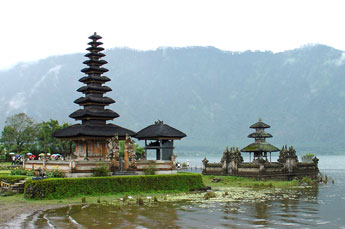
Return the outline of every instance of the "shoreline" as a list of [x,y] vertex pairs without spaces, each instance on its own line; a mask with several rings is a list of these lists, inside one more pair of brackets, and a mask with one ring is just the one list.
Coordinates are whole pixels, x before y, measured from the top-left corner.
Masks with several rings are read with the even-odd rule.
[[[101,199],[106,202],[117,202],[127,193],[119,193],[115,194],[108,194],[87,196],[88,195],[62,199],[44,200],[39,200],[25,199],[23,194],[16,194],[12,196],[0,197],[0,207],[1,211],[0,218],[0,228],[8,228],[19,227],[18,223],[24,222],[25,218],[33,214],[38,211],[42,211],[78,204],[82,204],[82,198],[86,198],[88,204],[96,204]],[[260,189],[263,190],[275,188],[280,188],[287,189],[297,185],[298,187],[298,183],[290,181],[283,182],[277,181],[258,181],[245,178],[234,177],[214,176],[203,176],[203,182],[204,184],[212,187],[212,191],[219,192],[219,189],[227,188],[234,189],[238,188],[241,189],[249,189],[261,187]],[[193,193],[183,192],[179,193],[173,192],[155,192],[151,193],[144,193],[130,194],[135,198],[149,196],[153,197],[156,196],[160,199],[164,196],[169,196],[170,201],[178,200],[183,196],[189,196]],[[220,182],[214,183],[211,180],[216,177],[220,178]],[[201,192],[199,195],[204,195]],[[163,202],[164,200],[159,200]],[[234,194],[236,194],[235,190]]]
[[48,205],[33,203],[22,202],[20,203],[10,203],[6,204],[2,203],[4,201],[1,201],[0,206],[1,210],[0,219],[0,228],[13,228],[20,227],[17,222],[22,222],[25,218],[33,214],[38,211],[43,211],[47,210],[61,207],[68,206],[68,204],[54,204]]

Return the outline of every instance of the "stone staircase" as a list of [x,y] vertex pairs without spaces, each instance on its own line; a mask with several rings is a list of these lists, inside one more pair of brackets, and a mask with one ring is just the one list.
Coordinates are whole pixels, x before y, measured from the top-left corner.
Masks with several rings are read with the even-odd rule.
[[17,183],[11,184],[3,181],[2,183],[1,181],[1,191],[17,193],[24,193],[24,188],[26,180],[27,179],[25,179],[18,181]]
[[112,175],[116,176],[127,175],[137,175],[135,171],[113,171]]

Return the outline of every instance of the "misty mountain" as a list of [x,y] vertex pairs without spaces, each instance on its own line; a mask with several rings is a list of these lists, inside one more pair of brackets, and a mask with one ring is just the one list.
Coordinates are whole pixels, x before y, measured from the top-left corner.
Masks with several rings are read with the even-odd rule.
[[[162,48],[152,51],[139,51],[128,49],[110,49],[105,52],[109,72],[105,75],[112,79],[107,85],[114,90],[106,95],[118,101],[109,107],[121,115],[113,123],[138,131],[159,119],[187,134],[187,138],[181,140],[177,145],[181,151],[202,151],[215,152],[222,151],[226,145],[243,147],[254,140],[246,138],[253,130],[247,128],[261,118],[272,127],[266,131],[273,135],[269,142],[279,147],[285,144],[294,145],[299,151],[332,152],[341,151],[345,146],[345,53],[322,44],[278,53],[266,52],[229,52],[210,47]],[[50,57],[33,63],[22,63],[9,70],[0,72],[0,115],[0,127],[3,128],[6,117],[24,111],[38,122],[53,119],[70,123],[76,122],[67,116],[79,107],[73,101],[83,95],[75,91],[83,84],[77,81],[84,75],[79,71],[85,66],[81,63],[87,59],[81,54],[75,54]]]

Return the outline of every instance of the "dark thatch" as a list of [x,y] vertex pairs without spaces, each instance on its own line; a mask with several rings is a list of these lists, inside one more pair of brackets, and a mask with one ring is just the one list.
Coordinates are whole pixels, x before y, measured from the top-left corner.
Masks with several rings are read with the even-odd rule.
[[85,117],[92,118],[104,118],[108,120],[111,120],[120,116],[119,114],[109,109],[102,110],[92,109],[80,109],[70,114],[69,118],[70,117],[76,119],[87,118]]
[[81,97],[74,101],[74,103],[78,104],[93,103],[97,103],[101,105],[104,104],[108,105],[109,104],[115,103],[116,102],[112,99],[108,97],[97,97],[90,96],[86,97]]
[[248,138],[270,138],[274,137],[270,134],[262,131],[263,132],[255,132],[248,135]]
[[81,72],[88,74],[101,74],[109,71],[108,70],[108,69],[101,67],[93,66],[89,66],[89,67],[82,69]]
[[90,39],[94,41],[101,39],[102,37],[95,32],[94,33],[94,34],[88,37]]
[[123,139],[126,135],[134,137],[136,134],[135,132],[125,128],[112,124],[101,125],[87,124],[76,124],[71,126],[70,126],[61,130],[54,132],[53,136],[57,138],[68,138],[89,137],[103,137],[108,138],[112,137],[116,134],[121,138]]
[[90,58],[92,57],[93,58],[100,58],[105,56],[105,54],[101,53],[88,53],[83,56]]
[[91,52],[97,52],[95,53],[103,51],[105,49],[102,47],[97,47],[91,46],[93,47],[87,47],[89,48],[85,49]]
[[102,42],[96,41],[92,41],[88,43],[88,45],[92,45],[99,46],[103,44]]
[[88,65],[93,65],[100,66],[108,63],[107,61],[103,60],[89,59],[91,60],[87,60],[82,63]]
[[256,143],[253,143],[247,146],[242,149],[241,148],[241,152],[276,152],[280,151],[280,149],[266,142],[260,142]]
[[163,123],[163,121],[158,121],[154,124],[149,126],[139,131],[135,137],[139,139],[140,140],[146,140],[144,139],[151,140],[156,140],[164,138],[165,139],[180,139],[187,136],[186,135],[186,134],[168,125]]
[[84,93],[89,91],[93,91],[99,93],[105,93],[113,90],[107,86],[101,86],[89,85],[87,86],[83,86],[81,87],[76,91]]
[[105,83],[106,82],[111,80],[108,77],[104,76],[96,76],[92,75],[90,76],[86,76],[79,79],[80,82],[87,83],[92,81],[95,82]]
[[270,128],[270,125],[267,124],[261,121],[258,122],[250,126],[250,128],[256,129],[257,128]]

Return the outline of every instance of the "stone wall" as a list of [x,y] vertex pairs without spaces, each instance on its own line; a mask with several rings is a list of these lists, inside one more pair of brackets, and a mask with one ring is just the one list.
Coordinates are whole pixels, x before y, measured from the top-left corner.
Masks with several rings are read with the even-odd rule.
[[248,177],[258,179],[290,180],[295,178],[299,179],[308,176],[312,178],[317,178],[319,172],[318,165],[318,160],[316,157],[309,163],[300,163],[292,146],[288,150],[286,146],[282,150],[278,162],[269,162],[263,159],[254,161],[249,163],[244,163],[239,152],[236,148],[231,148],[231,150],[226,149],[221,160],[221,163],[208,163],[206,157],[203,161],[203,169],[202,174],[207,175],[226,175]]
[[[47,171],[51,171],[57,169],[60,171],[65,173],[67,177],[79,177],[92,176],[92,169],[105,165],[111,169],[112,161],[88,161],[82,160],[84,161],[73,160],[69,161],[55,160],[31,160],[29,161],[25,161],[23,167],[28,170],[33,170],[31,169],[38,170],[43,169]],[[154,166],[156,174],[173,174],[177,173],[177,172],[172,161],[168,161],[158,160],[160,161],[152,160],[147,160],[143,161],[136,161],[136,168],[132,170],[137,174],[144,174],[144,169],[150,166]]]

